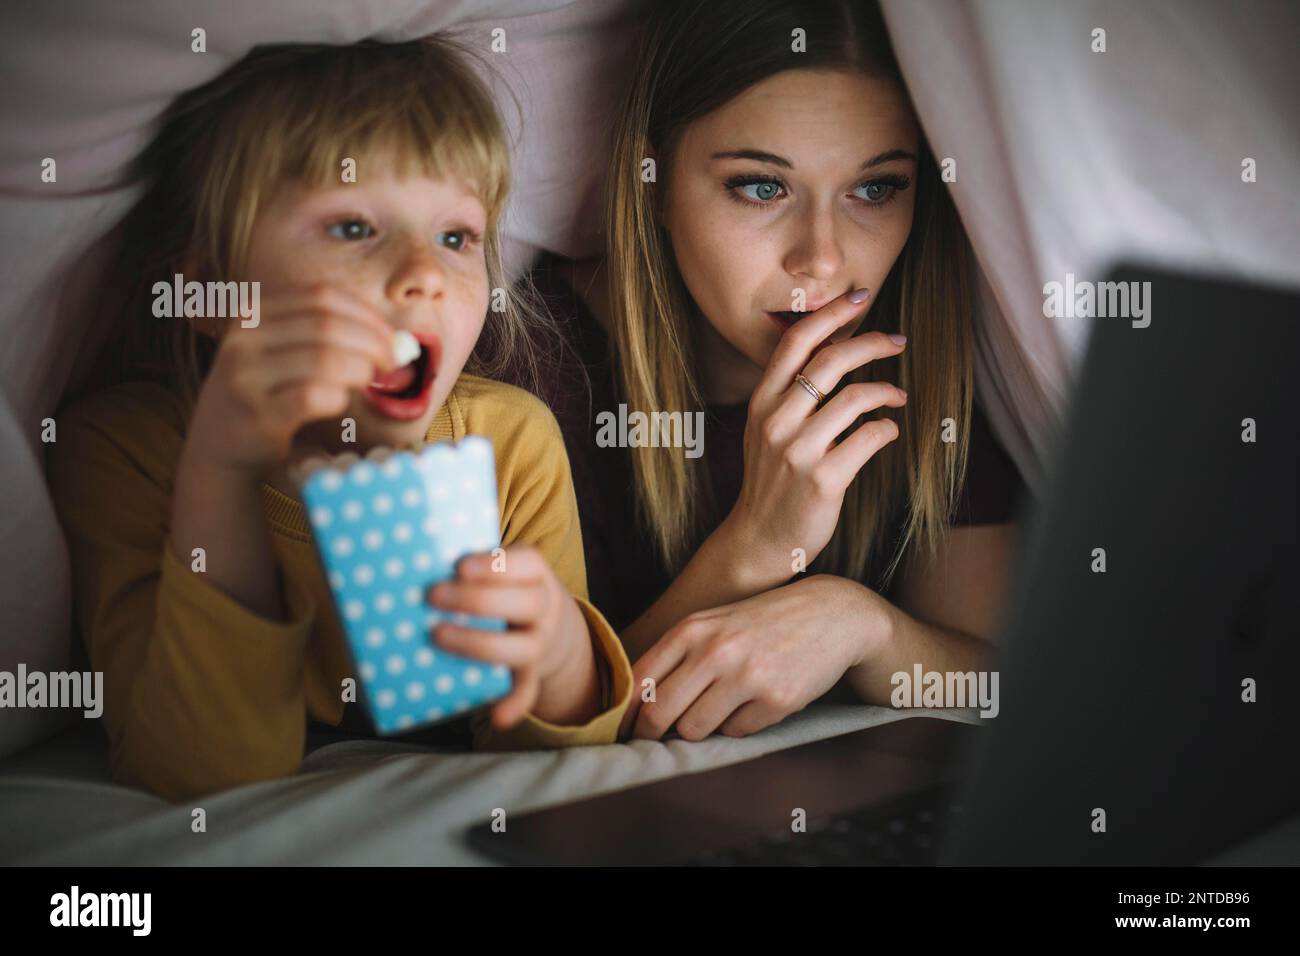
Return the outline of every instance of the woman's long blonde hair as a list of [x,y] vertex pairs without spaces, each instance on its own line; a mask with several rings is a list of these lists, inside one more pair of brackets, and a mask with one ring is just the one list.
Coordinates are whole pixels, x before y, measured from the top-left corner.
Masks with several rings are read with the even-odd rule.
[[[131,377],[164,381],[192,405],[218,345],[182,320],[153,318],[150,306],[152,284],[178,273],[199,281],[225,281],[242,274],[252,226],[262,205],[287,180],[314,186],[341,182],[344,160],[353,159],[362,178],[369,158],[392,155],[407,168],[437,178],[456,176],[473,186],[487,211],[485,254],[490,289],[510,289],[502,267],[499,228],[509,186],[509,141],[490,92],[468,64],[474,52],[443,36],[401,43],[369,41],[349,45],[281,44],[259,47],[209,83],[179,97],[162,116],[159,131],[128,172],[123,184],[143,183],[144,191],[116,230],[120,241],[101,309],[114,328],[105,346],[106,363],[96,386]],[[538,346],[555,340],[535,303],[516,289],[504,297],[504,311],[490,315],[466,372],[530,383],[538,378]]]
[[[868,3],[755,0],[742,4],[659,3],[651,13],[615,124],[608,177],[606,252],[613,312],[612,333],[619,386],[630,410],[692,412],[703,407],[692,350],[691,323],[701,318],[676,267],[667,235],[657,221],[655,184],[642,182],[642,161],[654,155],[663,170],[680,133],[690,124],[768,76],[790,69],[850,69],[901,80],[878,9]],[[834,538],[808,570],[830,572],[866,582],[879,567],[883,533],[892,517],[907,509],[902,537],[881,579],[888,585],[908,544],[917,540],[932,556],[964,482],[972,407],[973,289],[970,245],[925,144],[919,158],[914,220],[910,235],[862,328],[903,332],[909,345],[901,357],[876,361],[845,380],[894,382],[909,392],[898,439],[873,456],[849,488]],[[676,574],[698,545],[702,532],[719,518],[701,461],[650,447],[632,448],[639,516],[668,572]],[[791,52],[793,29],[802,29],[807,51]],[[894,409],[882,409],[870,417],[898,416]],[[950,427],[956,441],[941,440]]]

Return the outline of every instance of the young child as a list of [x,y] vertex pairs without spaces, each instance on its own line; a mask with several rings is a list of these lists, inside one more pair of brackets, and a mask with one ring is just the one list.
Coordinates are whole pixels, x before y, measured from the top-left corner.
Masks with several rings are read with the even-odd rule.
[[[512,669],[511,694],[470,719],[476,746],[499,749],[613,742],[631,694],[631,670],[618,638],[588,601],[576,504],[562,438],[551,412],[528,393],[480,376],[529,366],[527,319],[515,301],[489,313],[489,290],[504,288],[496,230],[509,182],[504,131],[488,93],[453,44],[435,39],[409,43],[262,47],[206,86],[177,100],[134,171],[146,190],[124,223],[117,267],[125,332],[114,343],[129,379],[80,399],[61,413],[48,467],[52,492],[71,548],[78,627],[94,670],[104,672],[113,777],[177,800],[295,772],[303,755],[307,720],[344,723],[343,686],[353,666],[289,470],[306,457],[485,435],[496,450],[505,570],[486,555],[470,556],[428,598],[441,609],[506,618],[507,634],[441,624],[429,639],[445,650]],[[175,312],[155,285],[178,276],[186,283],[250,283],[258,315],[157,317]],[[397,369],[392,341],[400,329],[415,336],[421,356]]]

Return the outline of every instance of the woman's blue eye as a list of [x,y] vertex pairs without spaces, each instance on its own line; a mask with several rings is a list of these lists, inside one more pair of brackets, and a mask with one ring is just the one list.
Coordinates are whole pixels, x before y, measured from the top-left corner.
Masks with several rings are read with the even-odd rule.
[[907,189],[911,181],[906,177],[899,177],[894,179],[881,179],[863,183],[857,187],[859,198],[863,199],[870,204],[881,205],[890,201],[895,198],[897,194]]
[[328,230],[331,235],[347,241],[355,241],[369,238],[374,234],[374,230],[369,223],[359,219],[349,219],[332,224]]
[[[725,183],[734,198],[752,205],[773,205],[775,200],[779,200],[785,191],[783,184],[776,179],[747,179],[739,177]],[[860,184],[856,187],[855,195],[868,204],[879,206],[890,202],[899,193],[907,189],[911,182],[905,177],[887,177]]]
[[[740,184],[740,188],[745,191],[744,195],[752,201],[764,203],[769,202],[780,194],[780,184],[770,181],[763,181]],[[753,193],[747,192],[754,189]]]
[[736,176],[724,182],[728,197],[739,203],[751,205],[771,205],[772,201],[779,198],[784,186],[779,180],[749,176]]

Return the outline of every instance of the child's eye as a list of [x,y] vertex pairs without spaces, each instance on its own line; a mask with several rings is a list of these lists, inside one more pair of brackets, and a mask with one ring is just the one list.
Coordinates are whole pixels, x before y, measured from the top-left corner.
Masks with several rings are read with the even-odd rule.
[[361,219],[345,219],[330,225],[328,229],[329,234],[337,238],[347,241],[357,241],[372,237],[375,231],[369,223]]
[[459,252],[481,240],[480,234],[464,229],[443,232],[438,235],[438,241],[453,251]]

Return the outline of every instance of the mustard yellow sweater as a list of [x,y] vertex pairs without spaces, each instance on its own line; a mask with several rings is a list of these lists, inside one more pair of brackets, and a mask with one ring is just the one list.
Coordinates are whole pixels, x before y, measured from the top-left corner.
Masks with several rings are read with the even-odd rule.
[[[343,715],[341,684],[354,670],[301,503],[264,483],[262,504],[282,574],[287,621],[270,620],[250,611],[174,556],[168,540],[174,471],[184,442],[186,415],[180,397],[156,383],[133,382],[86,397],[58,414],[56,442],[49,446],[48,472],[52,495],[70,547],[77,626],[94,670],[104,672],[106,722],[114,779],[177,800],[295,772],[302,760],[308,716],[337,726]],[[500,750],[614,742],[632,691],[632,670],[616,634],[589,602],[577,508],[563,440],[554,418],[540,400],[517,388],[467,375],[461,377],[427,433],[429,442],[484,434],[496,449],[503,545],[529,544],[542,553],[585,613],[605,688],[604,711],[583,726],[558,726],[530,716],[506,733],[493,730],[484,711],[469,717],[476,747]]]

